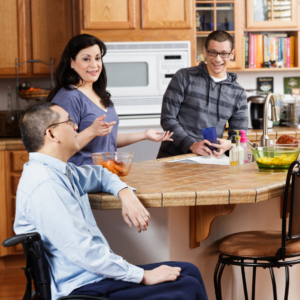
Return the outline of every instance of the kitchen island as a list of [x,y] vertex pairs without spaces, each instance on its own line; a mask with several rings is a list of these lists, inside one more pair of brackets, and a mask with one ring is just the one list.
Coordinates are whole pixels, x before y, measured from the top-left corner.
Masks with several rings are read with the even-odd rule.
[[[232,212],[236,204],[249,203],[257,203],[271,199],[283,195],[285,186],[286,172],[280,170],[277,172],[259,172],[258,168],[255,162],[240,166],[212,165],[206,165],[176,162],[177,160],[196,156],[195,154],[183,155],[149,161],[134,163],[130,172],[126,177],[120,177],[121,180],[137,189],[136,194],[145,207],[151,208],[158,207],[179,207],[186,206],[190,207],[190,247],[193,248],[199,246],[201,241],[205,240],[208,236],[211,228],[211,223],[217,216],[227,214]],[[121,209],[121,204],[119,199],[112,195],[104,193],[89,194],[90,203],[92,208],[104,210],[109,209]]]

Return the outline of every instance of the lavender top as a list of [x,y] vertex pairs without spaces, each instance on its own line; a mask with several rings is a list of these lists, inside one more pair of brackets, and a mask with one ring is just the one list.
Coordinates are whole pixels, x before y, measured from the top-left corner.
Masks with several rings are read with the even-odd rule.
[[75,122],[78,126],[78,132],[81,132],[92,124],[96,118],[106,114],[104,121],[109,122],[115,121],[118,123],[113,126],[112,131],[108,135],[101,137],[96,137],[82,149],[69,159],[69,162],[71,162],[78,166],[83,165],[93,165],[91,154],[97,152],[110,152],[116,151],[116,144],[118,127],[119,121],[118,116],[113,106],[107,108],[107,113],[99,107],[80,91],[74,88],[73,90],[66,90],[65,88],[61,88],[53,99],[52,102],[57,104],[68,112],[70,116],[74,118]]

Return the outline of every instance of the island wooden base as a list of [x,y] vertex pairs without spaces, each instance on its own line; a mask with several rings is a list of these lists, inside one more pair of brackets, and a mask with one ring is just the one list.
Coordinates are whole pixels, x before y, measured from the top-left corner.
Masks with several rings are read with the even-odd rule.
[[195,248],[200,246],[200,242],[208,238],[211,230],[211,225],[213,221],[217,216],[226,215],[232,212],[237,204],[228,204],[226,205],[210,205],[195,207],[189,207],[190,233],[190,248]]

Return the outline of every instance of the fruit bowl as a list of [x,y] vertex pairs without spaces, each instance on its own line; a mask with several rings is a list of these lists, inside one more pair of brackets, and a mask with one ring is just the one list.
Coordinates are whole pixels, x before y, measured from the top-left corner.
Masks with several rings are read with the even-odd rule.
[[279,170],[285,170],[287,171],[291,163],[297,159],[300,152],[300,148],[296,144],[293,148],[292,145],[285,145],[281,146],[277,145],[275,146],[265,147],[261,147],[253,148],[252,151],[255,160],[258,166],[259,170],[264,171],[270,171],[278,169]]
[[101,152],[97,153],[92,153],[93,164],[96,165],[101,165],[105,168],[106,168],[113,173],[119,176],[126,176],[129,172],[133,161],[134,153],[122,152]]
[[42,100],[47,98],[50,92],[50,89],[43,89],[39,88],[35,89],[31,87],[30,89],[26,89],[19,91],[18,92],[20,98],[26,100]]

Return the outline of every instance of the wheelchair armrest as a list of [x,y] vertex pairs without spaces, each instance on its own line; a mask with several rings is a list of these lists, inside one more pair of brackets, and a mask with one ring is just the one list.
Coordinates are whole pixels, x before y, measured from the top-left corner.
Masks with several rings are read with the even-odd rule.
[[9,247],[14,246],[20,243],[25,242],[32,242],[36,241],[41,240],[41,237],[39,233],[37,232],[34,232],[30,233],[17,235],[10,237],[2,242],[2,245],[5,247]]
[[95,296],[79,295],[71,295],[67,296],[60,297],[56,300],[107,300],[109,299]]

